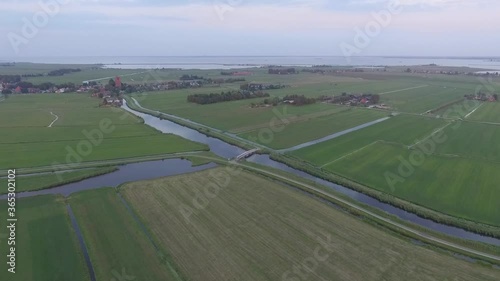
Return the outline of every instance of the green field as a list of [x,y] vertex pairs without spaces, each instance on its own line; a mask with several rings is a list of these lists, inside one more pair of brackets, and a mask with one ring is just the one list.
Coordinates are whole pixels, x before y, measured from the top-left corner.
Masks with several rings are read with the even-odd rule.
[[70,202],[84,237],[95,272],[98,281],[113,280],[117,278],[116,274],[121,275],[125,272],[130,278],[134,277],[138,280],[180,280],[171,271],[142,230],[137,222],[132,217],[114,189],[109,188],[75,194],[71,196]]
[[495,102],[497,103],[486,103],[482,105],[479,109],[468,117],[468,120],[475,121],[487,122],[496,123],[500,123],[500,102]]
[[420,165],[413,166],[413,173],[406,174],[406,169],[402,174],[398,171],[404,160],[411,161],[410,154],[415,151],[398,145],[382,143],[377,143],[369,148],[362,150],[324,167],[327,170],[352,179],[365,185],[431,209],[458,217],[491,225],[500,226],[500,210],[497,199],[500,195],[500,188],[498,188],[500,163],[492,163],[475,159],[470,159],[458,157],[433,155],[425,157],[423,162],[414,161]]
[[420,114],[438,108],[443,105],[462,98],[466,94],[471,94],[470,89],[452,88],[445,86],[429,86],[416,89],[392,93],[384,94],[381,97],[381,102],[388,104],[393,110],[403,112],[418,113]]
[[[305,116],[297,121],[291,120],[287,122],[291,123],[276,122],[276,128],[274,132],[265,129],[270,128],[269,124],[265,124],[257,129],[239,134],[239,136],[276,149],[284,149],[310,141],[314,140],[345,130],[388,116],[388,112],[355,108],[341,107],[343,110],[323,116],[313,117],[309,119]],[[272,132],[271,136],[268,132]]]
[[[474,93],[477,80],[469,77],[465,79],[440,75],[430,76],[407,75],[400,73],[350,73],[339,75],[316,75],[305,73],[293,75],[269,75],[261,70],[251,70],[254,74],[248,78],[257,83],[279,83],[289,86],[283,89],[267,91],[273,97],[281,97],[292,94],[304,95],[310,97],[340,95],[344,93],[372,93],[381,95],[381,102],[392,108],[387,112],[369,112],[356,108],[357,113],[336,114],[343,110],[334,105],[320,103],[301,107],[280,105],[276,107],[258,108],[251,108],[249,104],[261,102],[263,99],[246,100],[206,105],[189,104],[186,99],[188,94],[204,94],[237,89],[241,83],[225,84],[218,87],[211,87],[150,93],[145,96],[141,95],[141,106],[182,117],[207,126],[231,133],[275,149],[283,149],[326,136],[382,117],[394,111],[419,114],[438,109],[462,98],[466,94]],[[287,120],[285,128],[281,127],[283,119]],[[203,76],[203,72],[195,74]]]
[[337,138],[295,151],[290,154],[306,160],[318,166],[322,166],[337,160],[358,150],[366,148],[369,149],[375,142],[382,141],[399,143],[403,145],[409,146],[420,140],[424,139],[435,130],[444,126],[448,123],[440,119],[431,118],[409,115],[399,115],[381,123],[369,127]]
[[[175,135],[165,135],[143,124],[142,120],[121,109],[107,108],[98,108],[99,100],[92,98],[87,94],[45,94],[41,95],[13,95],[0,104],[0,155],[8,155],[12,150],[17,152],[7,157],[3,157],[0,161],[0,168],[12,168],[46,166],[56,163],[65,164],[74,164],[84,162],[126,158],[200,150],[206,150],[206,146],[185,140]],[[54,121],[53,127],[47,127]],[[51,112],[60,119],[50,114]]]
[[466,158],[471,158],[500,163],[500,126],[487,124],[464,122],[458,122],[447,127],[443,132],[447,139],[445,143],[437,147],[436,152],[438,154],[454,155]]
[[[58,174],[53,173],[30,176],[19,176],[17,179],[17,184],[16,191],[19,192],[31,191],[45,189],[58,186],[65,184],[82,180],[87,178],[112,172],[116,170],[116,167],[106,167],[104,168],[88,169],[82,170],[58,173]],[[5,177],[4,179],[0,179],[1,186],[7,186]],[[1,190],[0,193],[1,194],[7,193],[7,190]]]
[[[303,278],[314,280],[496,280],[500,275],[498,271],[467,262],[442,253],[431,251],[394,236],[302,193],[252,174],[243,172],[238,177],[232,177],[229,185],[222,187],[218,193],[202,205],[202,209],[195,208],[192,200],[203,194],[212,172],[222,172],[223,168],[199,173],[125,185],[121,191],[163,249],[167,249],[174,262],[188,280],[265,280],[298,279],[299,275],[293,273],[294,267],[299,268],[299,274],[304,274]],[[187,216],[179,210],[188,210],[186,206],[192,208],[192,216]],[[312,264],[314,269],[307,271],[303,267]],[[320,257],[314,253],[321,253]]]
[[[0,280],[25,281],[69,281],[90,281],[87,268],[79,245],[71,224],[63,199],[55,196],[38,197],[18,200],[17,211],[16,240],[16,274],[7,272],[7,244],[5,223],[0,232],[0,262],[2,266],[0,273]],[[4,223],[7,218],[7,201],[0,201],[0,218]]]

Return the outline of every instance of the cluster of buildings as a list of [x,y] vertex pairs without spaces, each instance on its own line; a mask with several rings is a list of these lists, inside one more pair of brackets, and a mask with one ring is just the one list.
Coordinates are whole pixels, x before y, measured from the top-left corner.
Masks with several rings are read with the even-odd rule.
[[[351,106],[367,106],[376,107],[373,105],[378,105],[381,96],[374,94],[350,94],[344,93],[339,96],[330,96],[332,97],[327,96],[321,97],[320,100],[327,103],[331,103],[344,105]],[[386,105],[379,105],[379,108],[386,108]]]
[[468,100],[474,100],[486,102],[497,102],[498,100],[498,94],[492,94],[478,93],[480,94],[475,94],[465,95],[465,98]]

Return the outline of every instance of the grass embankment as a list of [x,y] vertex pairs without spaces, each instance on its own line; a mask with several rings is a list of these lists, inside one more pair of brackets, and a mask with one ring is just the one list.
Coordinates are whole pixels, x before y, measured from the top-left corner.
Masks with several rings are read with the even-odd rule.
[[[314,259],[314,252],[317,248],[323,254],[329,254],[326,258],[316,264],[314,270],[303,272],[311,279],[325,278],[331,280],[348,276],[350,280],[377,280],[426,279],[433,278],[439,280],[462,278],[469,280],[496,280],[500,273],[492,268],[466,262],[446,254],[434,252],[393,236],[330,206],[307,196],[300,192],[245,172],[231,178],[228,185],[223,187],[200,208],[196,208],[192,200],[204,200],[198,196],[204,193],[211,173],[221,173],[223,168],[193,174],[128,184],[121,188],[121,192],[137,213],[162,248],[167,249],[178,268],[191,280],[279,280],[287,273],[290,278],[298,276],[292,272],[294,266],[299,266],[308,258]],[[186,210],[186,206],[192,208],[192,214],[187,219],[180,210]]]
[[[110,173],[115,171],[118,169],[115,167],[104,167],[106,168],[88,169],[77,171],[73,171],[56,174],[52,173],[32,176],[18,176],[17,181],[16,191],[21,192],[41,190],[59,186],[84,180],[90,178]],[[4,194],[8,192],[4,190],[0,190],[0,194]],[[2,183],[6,181],[6,179],[0,179]],[[3,185],[7,187],[7,184]]]

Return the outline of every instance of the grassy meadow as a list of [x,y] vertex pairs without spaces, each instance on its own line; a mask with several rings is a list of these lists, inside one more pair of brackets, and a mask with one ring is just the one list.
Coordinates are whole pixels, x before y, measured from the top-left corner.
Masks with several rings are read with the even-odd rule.
[[310,141],[322,138],[331,134],[339,132],[388,116],[388,112],[364,109],[342,107],[344,110],[330,114],[326,114],[323,116],[313,116],[307,119],[307,115],[302,118],[292,119],[288,120],[289,123],[277,122],[275,123],[277,127],[271,138],[265,129],[270,127],[269,123],[266,126],[239,134],[239,136],[256,142],[264,145],[268,145],[274,149],[284,149]]
[[445,120],[411,115],[398,115],[378,124],[369,127],[337,138],[295,151],[291,152],[292,155],[306,160],[318,166],[322,166],[364,148],[371,149],[370,146],[379,141],[392,142],[408,146],[412,145],[420,140],[424,139],[436,130],[448,124]]
[[[377,143],[368,149],[362,150],[324,167],[328,171],[353,179],[362,184],[428,208],[457,217],[500,227],[500,211],[497,200],[500,195],[500,188],[498,188],[500,163],[492,163],[476,159],[439,155],[428,156],[411,170],[406,174],[399,174],[402,159],[409,162],[413,151],[399,145],[383,143]],[[387,173],[402,177],[397,179]]]
[[95,272],[98,281],[113,280],[117,278],[116,274],[121,275],[124,271],[127,276],[132,276],[140,280],[158,281],[163,280],[180,280],[156,251],[146,235],[122,202],[115,189],[108,188],[78,193],[71,196],[69,201],[82,232]]
[[[500,272],[421,247],[385,232],[300,192],[246,172],[232,178],[229,184],[223,187],[199,209],[194,207],[193,200],[205,192],[207,179],[212,171],[205,171],[199,173],[128,184],[122,187],[121,192],[148,228],[162,249],[166,249],[175,264],[188,280],[200,281],[221,280],[277,280],[300,277],[293,270],[295,266],[310,280],[442,280],[498,280]],[[187,218],[179,211],[187,206],[192,208],[192,215]],[[303,266],[310,264],[314,261],[314,270],[306,271]]]
[[[13,95],[0,104],[0,155],[10,155],[0,160],[0,169],[43,166],[47,166],[57,162],[63,164],[74,163],[115,159],[208,149],[204,145],[198,144],[173,135],[165,135],[143,124],[142,120],[121,109],[98,107],[99,100],[91,97],[87,94],[44,94],[42,95]],[[15,154],[8,153],[16,150]],[[53,122],[52,127],[48,126]]]
[[[2,227],[0,239],[0,262],[3,268],[0,272],[0,280],[25,281],[69,281],[86,281],[90,279],[80,246],[71,224],[63,198],[52,196],[44,196],[26,199],[17,199],[17,215],[18,221],[16,227],[16,274],[7,272],[7,241],[5,236],[7,229]],[[0,218],[4,223],[7,218],[7,201],[0,201]]]
[[486,122],[495,123],[500,123],[500,103],[496,102],[498,103],[486,103],[481,106],[478,110],[469,116],[467,120],[474,121]]

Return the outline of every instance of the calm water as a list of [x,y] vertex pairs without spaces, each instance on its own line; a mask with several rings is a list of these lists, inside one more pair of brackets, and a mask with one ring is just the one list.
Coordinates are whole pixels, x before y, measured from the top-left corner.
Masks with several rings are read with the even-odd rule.
[[500,70],[500,59],[492,57],[488,58],[456,58],[434,57],[351,57],[349,61],[345,57],[339,56],[187,56],[183,57],[179,56],[174,57],[162,56],[130,56],[128,57],[25,57],[3,58],[0,61],[9,62],[23,62],[44,63],[67,64],[94,64],[98,63],[107,65],[108,67],[134,69],[167,68],[196,69],[224,69],[266,65],[301,66],[323,65],[346,66],[402,66],[435,64],[443,66],[460,66],[489,69],[494,70]]

